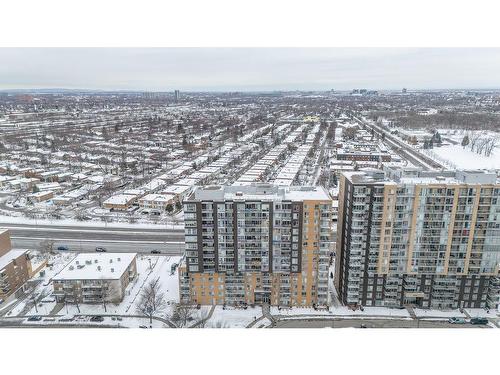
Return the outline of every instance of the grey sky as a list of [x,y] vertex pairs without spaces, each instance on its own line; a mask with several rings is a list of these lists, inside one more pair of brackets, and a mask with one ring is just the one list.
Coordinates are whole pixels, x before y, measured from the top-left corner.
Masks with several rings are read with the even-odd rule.
[[224,91],[229,90],[347,90],[360,87],[372,89],[398,89],[405,87],[412,89],[467,88],[500,88],[500,48],[481,49],[451,48],[404,49],[398,48],[165,48],[0,48],[0,89],[41,88],[72,88],[89,89],[170,91],[175,89]]

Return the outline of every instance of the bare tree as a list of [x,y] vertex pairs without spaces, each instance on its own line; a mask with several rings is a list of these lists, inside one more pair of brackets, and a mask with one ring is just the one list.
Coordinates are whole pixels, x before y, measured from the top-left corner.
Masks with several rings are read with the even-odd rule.
[[175,304],[171,318],[172,322],[178,327],[181,328],[186,327],[189,321],[193,320],[193,316],[195,311],[195,306],[187,304]]
[[150,324],[152,324],[152,317],[165,311],[167,305],[164,293],[161,290],[161,285],[159,277],[149,282],[143,287],[138,304],[137,303],[136,311],[150,319]]
[[198,328],[204,328],[207,322],[209,315],[210,310],[206,309],[204,309],[200,312]]
[[38,249],[44,258],[48,258],[48,256],[54,252],[54,249],[55,243],[53,239],[43,239],[39,244]]
[[117,302],[117,296],[120,292],[116,283],[108,282],[103,284],[102,289],[101,300],[103,304],[104,310],[106,313],[107,311],[107,303],[112,302]]
[[221,320],[218,320],[215,324],[215,328],[229,328],[229,327],[228,323],[225,322]]

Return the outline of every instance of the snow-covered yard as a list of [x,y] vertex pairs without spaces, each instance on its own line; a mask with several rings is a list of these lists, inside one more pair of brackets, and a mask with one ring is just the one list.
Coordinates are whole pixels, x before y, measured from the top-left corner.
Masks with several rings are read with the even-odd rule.
[[257,307],[244,309],[240,308],[238,309],[231,307],[227,307],[224,309],[220,306],[216,306],[214,311],[211,317],[206,324],[205,327],[210,328],[244,328],[253,321],[263,315],[261,307]]
[[[56,306],[55,299],[50,296],[53,291],[51,279],[61,271],[77,254],[70,254],[60,253],[49,258],[49,265],[42,270],[43,276],[35,277],[39,282],[32,294],[38,298],[45,297],[36,307],[30,307],[32,299],[28,298],[18,304],[7,316],[12,317],[20,315],[24,316],[33,315],[57,315],[58,317],[54,319],[53,324],[57,324],[61,316],[72,316],[80,314],[95,314],[138,315],[136,308],[142,288],[146,283],[159,277],[161,281],[161,289],[167,302],[167,310],[160,315],[164,317],[171,314],[171,308],[178,301],[179,295],[178,275],[177,270],[172,274],[171,269],[172,265],[179,262],[180,256],[171,257],[148,255],[137,255],[137,278],[127,287],[123,301],[119,304],[108,303],[105,307],[101,304],[67,304],[58,311],[52,312]],[[146,321],[149,327],[149,319],[125,317],[120,321],[109,317],[105,317],[105,322],[95,324],[138,327]],[[155,320],[153,326],[163,327],[164,323]],[[83,322],[77,319],[72,322],[66,322],[66,324],[76,324]],[[52,319],[40,323],[52,324]],[[199,318],[199,314],[195,313],[195,319]]]

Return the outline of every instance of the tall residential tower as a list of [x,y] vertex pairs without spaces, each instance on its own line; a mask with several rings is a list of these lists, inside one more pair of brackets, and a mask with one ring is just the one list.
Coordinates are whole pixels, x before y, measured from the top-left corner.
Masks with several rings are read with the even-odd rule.
[[188,303],[237,305],[267,303],[286,306],[323,306],[327,305],[329,256],[331,249],[331,200],[327,192],[321,187],[280,187],[267,184],[255,184],[248,186],[211,186],[199,188],[184,202],[186,252],[185,263],[179,270],[181,301]]
[[386,171],[375,170],[344,173],[340,180],[338,237],[337,244],[335,285],[342,303],[350,305],[379,306],[401,306],[407,304],[428,308],[494,307],[498,302],[500,249],[500,184],[495,174],[482,171],[461,171],[431,172],[387,168]]

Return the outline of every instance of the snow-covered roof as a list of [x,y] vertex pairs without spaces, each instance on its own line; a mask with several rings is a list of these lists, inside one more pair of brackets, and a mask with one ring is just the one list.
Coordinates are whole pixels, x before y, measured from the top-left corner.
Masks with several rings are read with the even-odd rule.
[[53,281],[64,280],[80,280],[119,279],[132,263],[136,257],[137,253],[80,253],[69,263],[65,267],[60,273],[53,277]]
[[7,266],[10,263],[15,259],[19,258],[20,257],[24,254],[29,252],[28,250],[22,249],[12,249],[2,256],[0,258],[0,270]]

